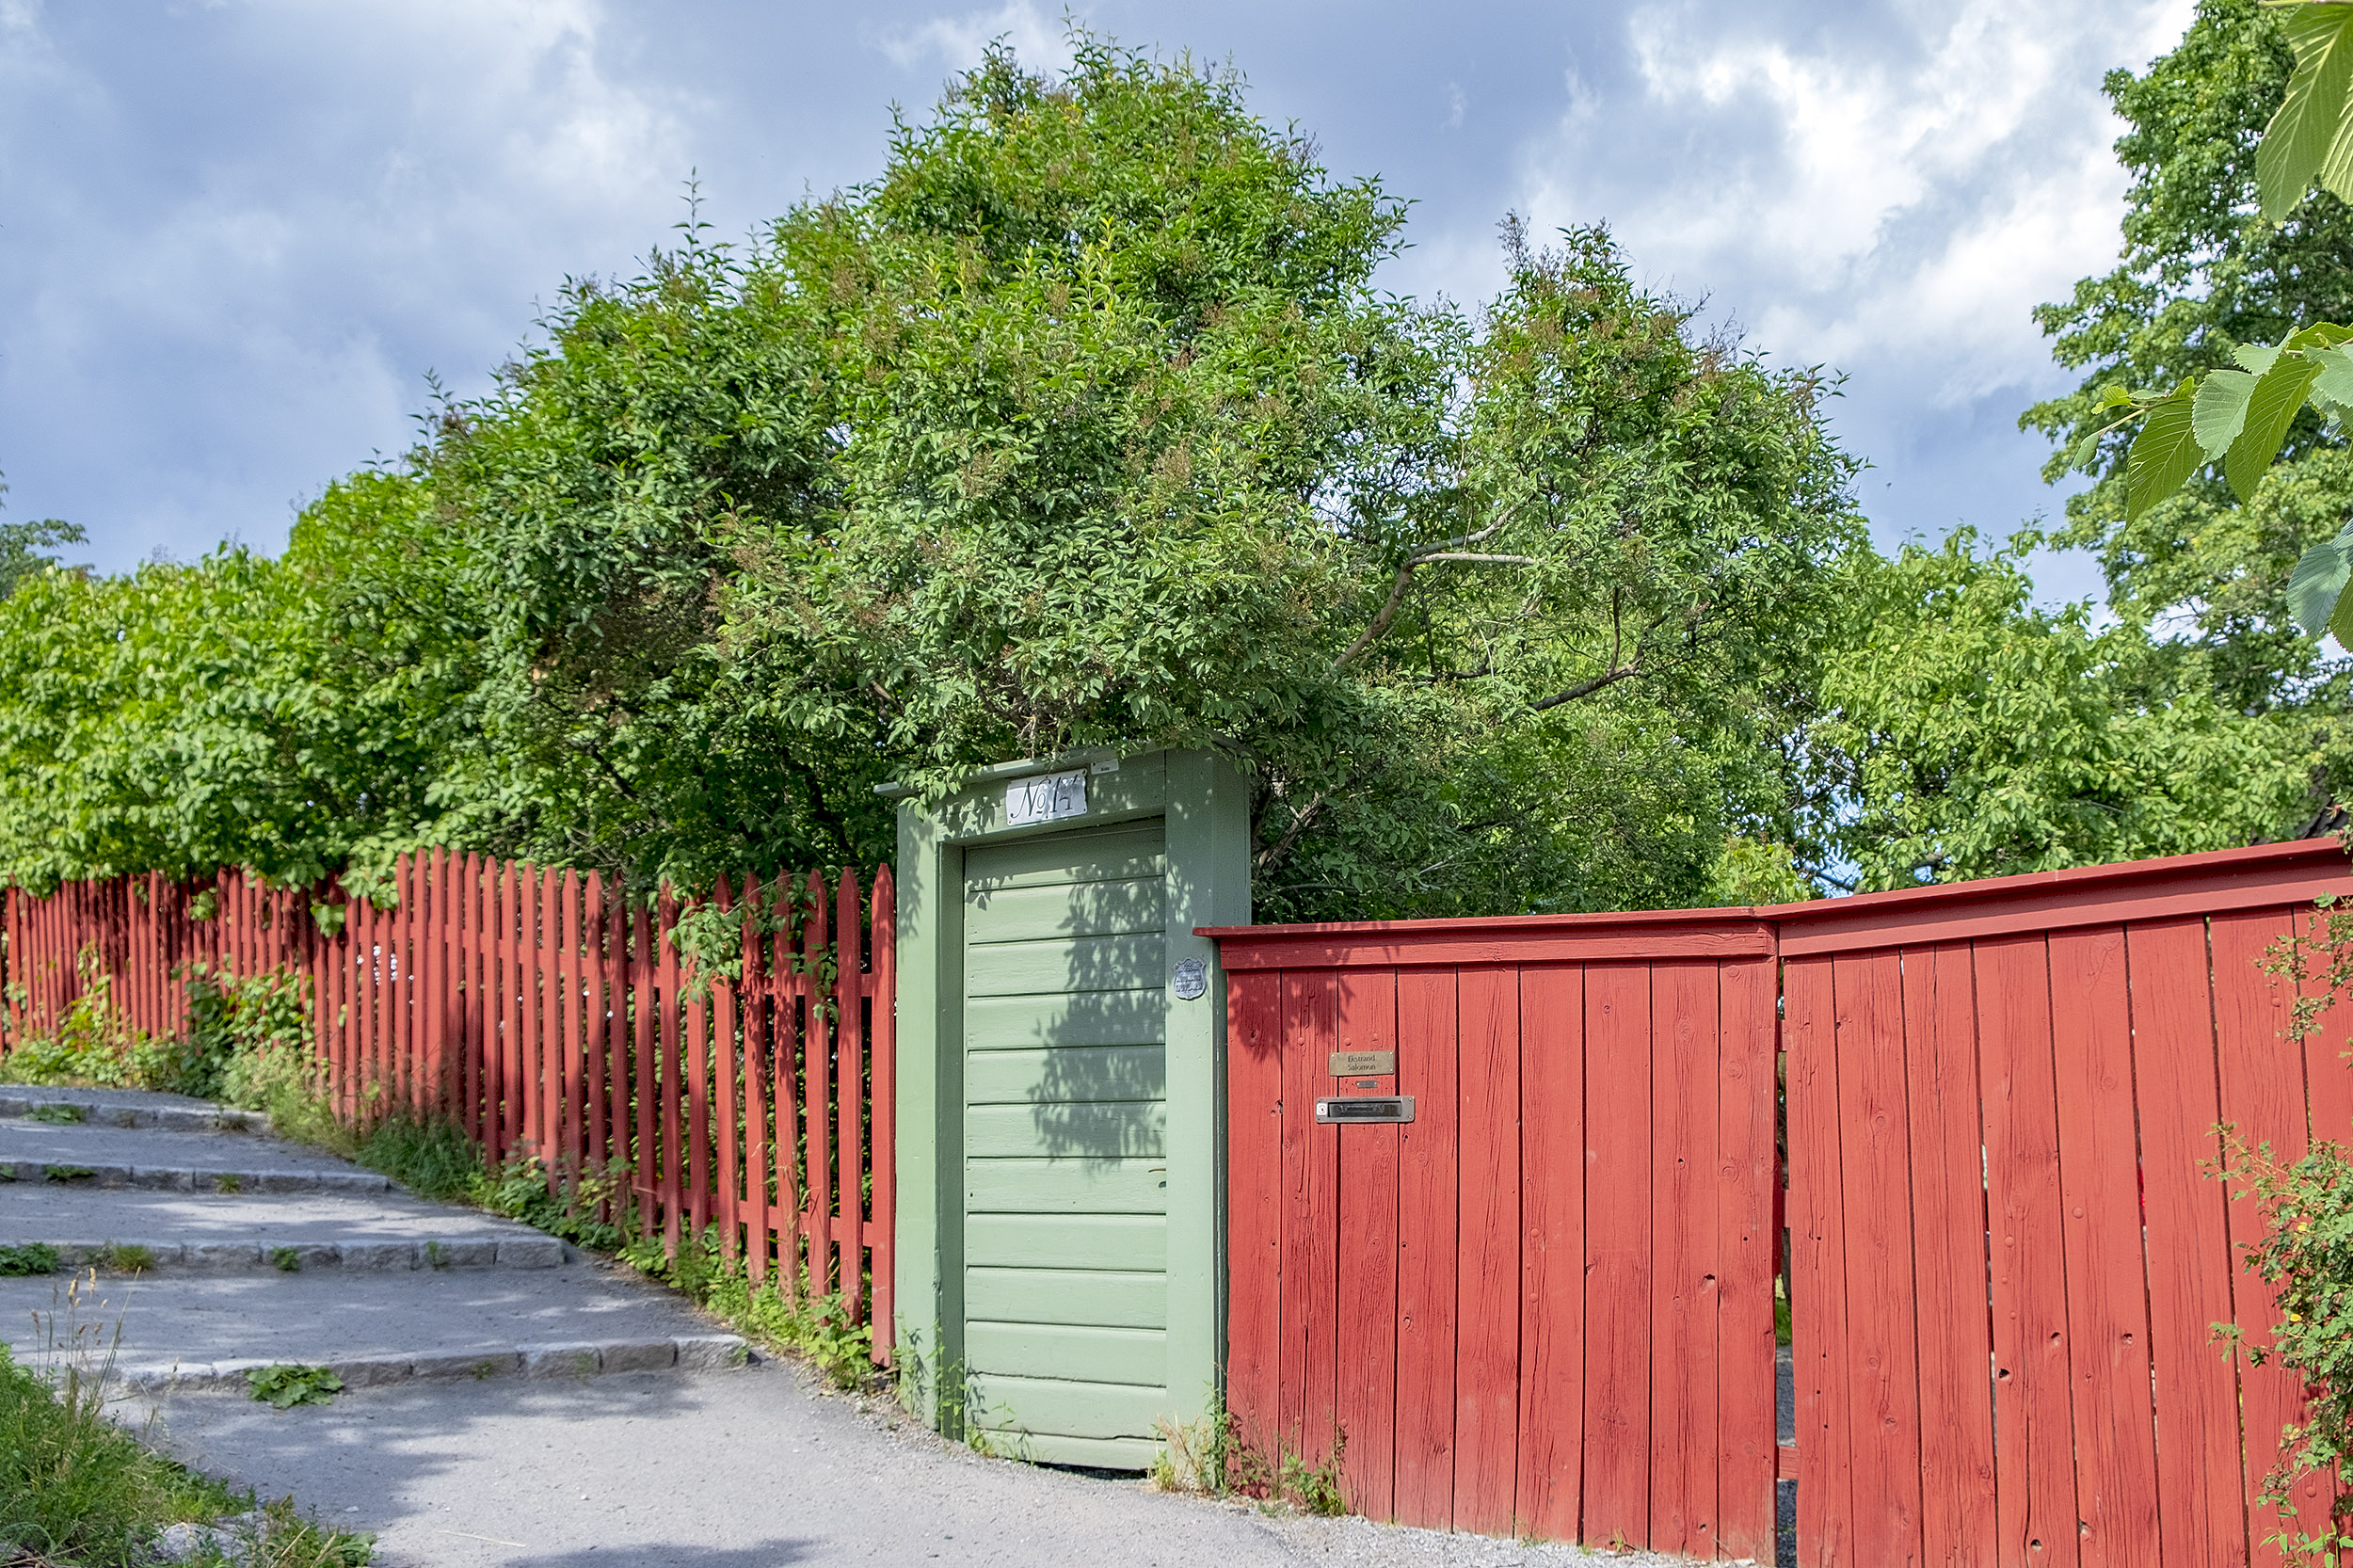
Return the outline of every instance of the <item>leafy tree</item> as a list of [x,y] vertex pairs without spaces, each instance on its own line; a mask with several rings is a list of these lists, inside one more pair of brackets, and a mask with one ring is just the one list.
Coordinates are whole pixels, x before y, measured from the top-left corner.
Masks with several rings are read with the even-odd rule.
[[2133,175],[2122,265],[2038,313],[2062,363],[2092,370],[2074,393],[2030,409],[2025,420],[2068,442],[2050,477],[2082,467],[2098,481],[2070,504],[2070,541],[2098,550],[2118,608],[2130,616],[2185,615],[2217,656],[2217,671],[2240,699],[2259,702],[2321,673],[2316,656],[2295,646],[2297,626],[2313,637],[2328,628],[2353,570],[2353,536],[2315,536],[2310,504],[2273,508],[2272,519],[2303,526],[2261,532],[2219,520],[2235,495],[2250,505],[2311,457],[2344,448],[2338,422],[2353,405],[2353,329],[2333,324],[2353,315],[2353,226],[2345,199],[2353,193],[2353,9],[2338,4],[2264,5],[2255,0],[2204,0],[2184,42],[2139,77],[2114,72],[2106,88],[2133,129],[2117,146]]
[[1826,856],[1854,867],[1863,891],[2230,847],[2274,836],[2305,812],[2316,723],[2287,708],[2247,714],[2216,696],[2204,658],[2130,623],[2096,626],[2088,605],[2036,608],[2025,561],[2041,540],[2030,530],[1988,552],[1962,528],[1935,550],[1908,545],[1894,559],[1858,558],[1849,564],[1844,623],[1816,687],[1819,710],[1803,732],[1811,835]]
[[1850,466],[1819,430],[1812,378],[1770,374],[1732,344],[1697,340],[1685,312],[1637,288],[1606,232],[1577,231],[1554,252],[1513,241],[1513,287],[1476,317],[1385,296],[1369,280],[1396,244],[1403,207],[1370,182],[1333,181],[1301,140],[1250,117],[1238,80],[1155,63],[1083,36],[1066,79],[1035,77],[1000,54],[955,87],[931,123],[902,123],[877,182],[796,209],[744,247],[714,245],[697,223],[632,282],[573,287],[490,399],[447,409],[410,477],[464,547],[464,594],[485,609],[480,745],[438,786],[452,799],[498,804],[503,841],[527,852],[701,881],[722,868],[888,855],[888,817],[871,787],[893,776],[937,788],[978,762],[1085,746],[1219,745],[1258,781],[1262,904],[1294,915],[1649,903],[1700,897],[1727,835],[1778,811],[1769,684],[1803,649],[1832,565],[1861,539],[1845,490]]
[[[62,546],[88,542],[81,526],[53,519],[21,523],[0,522],[0,600],[6,600],[24,579],[59,564],[53,552]],[[6,486],[0,484],[0,494],[6,494]]]

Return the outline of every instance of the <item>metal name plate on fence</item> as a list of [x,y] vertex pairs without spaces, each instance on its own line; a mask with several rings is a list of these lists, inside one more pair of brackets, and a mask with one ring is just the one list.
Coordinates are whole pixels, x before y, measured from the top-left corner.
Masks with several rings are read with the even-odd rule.
[[1388,1075],[1396,1072],[1396,1053],[1392,1051],[1335,1051],[1330,1054],[1329,1066],[1331,1076],[1342,1078]]
[[1005,808],[1008,824],[1016,826],[1084,816],[1087,811],[1087,772],[1083,770],[1014,780],[1006,786]]
[[1321,1124],[1375,1123],[1412,1123],[1415,1119],[1415,1100],[1413,1096],[1351,1096],[1318,1099],[1316,1103],[1316,1121]]

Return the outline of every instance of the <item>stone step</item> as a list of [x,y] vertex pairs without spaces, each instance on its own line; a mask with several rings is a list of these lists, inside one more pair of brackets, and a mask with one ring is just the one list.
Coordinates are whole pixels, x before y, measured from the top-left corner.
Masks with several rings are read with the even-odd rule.
[[[663,1337],[529,1344],[488,1350],[375,1353],[330,1359],[325,1362],[347,1388],[381,1386],[413,1381],[488,1381],[494,1378],[572,1379],[615,1372],[657,1370],[707,1371],[744,1366],[757,1357],[745,1339],[732,1334],[701,1334]],[[246,1372],[285,1363],[251,1358],[218,1361],[118,1366],[113,1373],[123,1392],[152,1397],[163,1393],[251,1393]]]
[[255,1161],[209,1163],[202,1165],[138,1165],[104,1162],[81,1162],[68,1151],[44,1158],[0,1160],[0,1182],[172,1192],[296,1193],[387,1192],[392,1184],[383,1174],[348,1167],[273,1169]]
[[0,1117],[122,1128],[158,1128],[181,1131],[268,1133],[271,1124],[266,1113],[172,1096],[101,1091],[78,1091],[43,1088],[0,1087]]
[[184,1240],[85,1240],[10,1238],[8,1245],[34,1240],[56,1250],[61,1268],[100,1268],[114,1272],[188,1269],[204,1272],[273,1271],[291,1273],[327,1268],[371,1272],[488,1268],[542,1269],[559,1267],[577,1256],[559,1239],[533,1233],[524,1235],[451,1236],[422,1240],[369,1239],[325,1240],[261,1236],[249,1239]]

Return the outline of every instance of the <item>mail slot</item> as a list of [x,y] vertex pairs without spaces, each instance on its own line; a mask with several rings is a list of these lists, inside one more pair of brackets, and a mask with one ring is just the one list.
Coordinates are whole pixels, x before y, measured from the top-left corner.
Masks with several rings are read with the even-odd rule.
[[1355,1096],[1322,1098],[1316,1101],[1316,1121],[1321,1124],[1367,1123],[1412,1123],[1415,1119],[1415,1098],[1410,1096]]

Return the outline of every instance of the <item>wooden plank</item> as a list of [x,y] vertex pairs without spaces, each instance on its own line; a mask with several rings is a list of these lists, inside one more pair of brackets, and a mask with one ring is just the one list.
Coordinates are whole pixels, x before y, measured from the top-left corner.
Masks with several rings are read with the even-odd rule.
[[981,847],[967,853],[964,870],[967,888],[986,892],[1037,886],[1060,886],[1101,880],[1126,880],[1160,875],[1164,869],[1162,826],[1156,820],[1089,831],[1059,832],[1050,836]]
[[652,1236],[660,1195],[661,1153],[659,1128],[660,1085],[657,1054],[655,946],[651,908],[633,899],[629,920],[631,936],[629,965],[631,1000],[632,1075],[635,1090],[632,1190],[640,1195],[639,1228],[641,1237]]
[[[837,883],[834,927],[838,956],[836,996],[838,1081],[835,1140],[837,1182],[841,1216],[853,1222],[862,1221],[864,1160],[863,1112],[867,1094],[864,1026],[860,988],[863,924],[858,888],[853,874],[844,868]],[[864,1304],[862,1251],[853,1244],[840,1268],[840,1292],[855,1313]]]
[[1921,1412],[1922,1525],[1925,1560],[1971,1568],[1993,1568],[1996,1561],[1994,1442],[1984,1167],[1972,953],[1966,943],[1906,949],[1903,961],[1904,1034],[1917,1279],[1942,1283],[1920,1291],[1916,1301]]
[[[832,1089],[828,1038],[821,993],[816,984],[828,946],[824,889],[819,873],[811,872],[805,882],[808,909],[803,931],[803,962],[807,1027],[803,1056],[803,1103],[801,1110],[805,1143],[806,1207],[823,1219],[833,1215],[829,1111]],[[808,1260],[810,1291],[822,1295],[833,1292],[835,1246],[830,1226],[821,1223],[810,1236]]]
[[1080,1382],[1165,1385],[1168,1380],[1165,1330],[1079,1325],[972,1321],[966,1328],[966,1365],[973,1373],[1061,1378]]
[[684,1069],[680,1038],[681,1015],[679,956],[674,936],[680,908],[674,891],[665,882],[660,889],[656,926],[658,1073],[660,1195],[665,1245],[673,1256],[681,1241],[682,1216],[688,1185],[683,1167],[681,1120]]
[[1165,1276],[1157,1272],[1056,1270],[968,1266],[966,1272],[966,1314],[968,1320],[1162,1329],[1166,1327],[1167,1288]]
[[1651,1523],[1653,1235],[1652,1230],[1653,1028],[1650,966],[1611,962],[1588,966],[1585,977],[1587,1063],[1586,1177],[1586,1346],[1583,1472],[1586,1478],[1582,1539],[1593,1544],[1647,1545]]
[[1036,996],[1132,991],[1165,971],[1164,936],[1155,934],[1002,943],[994,943],[974,933],[966,952],[966,984],[969,997]]
[[1584,1213],[1585,1076],[1583,970],[1571,965],[1524,968],[1519,979],[1521,1194],[1519,1398],[1517,1471],[1514,1480],[1514,1535],[1575,1541],[1578,1534],[1583,1453]]
[[697,962],[689,958],[681,969],[681,985],[703,990],[702,1000],[682,995],[680,1003],[686,1038],[681,1097],[686,1120],[686,1220],[693,1235],[699,1238],[712,1222],[713,1188],[713,1107],[712,1101],[712,1066],[710,1030],[710,988]]
[[1721,1253],[1717,1156],[1720,1018],[1716,965],[1674,960],[1655,965],[1652,971],[1650,1224],[1652,1237],[1651,1352],[1652,1393],[1648,1543],[1654,1549],[1697,1558],[1714,1557],[1718,1364],[1717,1284]]
[[1774,1280],[1778,1263],[1777,1209],[1777,965],[1770,960],[1726,961],[1719,969],[1720,1037],[1718,1157],[1721,1162],[1718,1296],[1718,1424],[1715,1438],[1718,1526],[1715,1546],[1719,1558],[1766,1560],[1774,1551],[1776,1453]]
[[[1774,951],[1769,928],[1751,920],[1727,928],[1581,930],[1573,927],[1513,935],[1509,918],[1477,923],[1504,929],[1493,933],[1463,929],[1462,922],[1434,922],[1446,929],[1422,933],[1410,929],[1416,922],[1399,922],[1380,934],[1290,936],[1260,936],[1258,930],[1280,932],[1282,928],[1211,928],[1206,934],[1222,936],[1222,963],[1231,972],[1280,968],[1397,968],[1406,966],[1462,966],[1643,960],[1650,958],[1716,959],[1764,956]],[[1529,917],[1548,923],[1561,917]]]
[[[617,1167],[628,1166],[631,1183],[636,1179],[632,1136],[632,1108],[635,1098],[632,1083],[630,1023],[629,913],[626,894],[617,887],[607,901],[604,936],[605,950],[606,1024],[603,1046],[610,1098],[607,1126],[609,1137],[608,1157]],[[628,1191],[625,1185],[616,1194],[613,1224],[625,1224]]]
[[[739,1146],[742,1126],[737,1102],[738,1075],[735,990],[722,976],[715,976],[709,1000],[711,1070],[714,1103],[712,1108],[716,1190],[712,1206],[712,1219],[721,1229],[722,1258],[731,1263],[739,1257],[742,1245],[740,1223],[742,1206]],[[732,913],[733,904],[728,879],[722,873],[716,881],[714,901],[721,913]]]
[[2036,934],[1991,938],[1975,944],[1987,1166],[1996,1433],[1996,1522],[2001,1560],[2057,1564],[2077,1562],[2080,1515],[2075,1494],[2071,1376],[2047,939]]
[[1330,1082],[1323,1074],[1334,1033],[1334,977],[1327,972],[1308,971],[1283,975],[1282,1260],[1280,1302],[1280,1396],[1277,1449],[1267,1458],[1327,1452],[1334,1417],[1337,1211],[1335,1202],[1337,1141],[1313,1121],[1314,1097]]
[[1518,969],[1512,967],[1477,967],[1458,970],[1458,1173],[1461,1185],[1457,1241],[1454,1528],[1480,1533],[1506,1533],[1512,1526],[1517,1468],[1520,1221],[1520,1071]]
[[1164,878],[1156,872],[1124,880],[1047,884],[993,891],[977,889],[968,930],[986,933],[980,939],[990,941],[1047,940],[1163,932],[1166,923]]
[[1166,1388],[979,1374],[968,1379],[968,1418],[984,1430],[1014,1434],[1009,1446],[1017,1456],[1023,1450],[1023,1435],[1035,1431],[1040,1456],[1051,1437],[1155,1439],[1157,1419],[1168,1407]]
[[[2306,1055],[2302,1046],[2289,1039],[2291,993],[2287,981],[2259,969],[2259,962],[2292,933],[2296,910],[2284,908],[2217,915],[2211,920],[2215,1020],[2222,1117],[2250,1147],[2268,1144],[2275,1158],[2291,1162],[2309,1151]],[[2281,1429],[2305,1418],[2302,1381],[2278,1366],[2244,1365],[2239,1375],[2245,1430],[2244,1470],[2251,1562],[2262,1568],[2277,1568],[2287,1560],[2271,1537],[2281,1527],[2275,1505],[2257,1502],[2266,1475],[2281,1457]],[[2240,1327],[2251,1346],[2269,1349],[2278,1310],[2274,1294],[2243,1261],[2246,1248],[2268,1231],[2260,1207],[2243,1183],[2233,1182],[2226,1214],[2232,1256],[2241,1260],[2233,1290]],[[2322,1477],[2307,1476],[2295,1490],[2298,1517],[2314,1530],[2327,1520]]]
[[761,968],[765,948],[759,926],[763,899],[756,878],[747,878],[742,898],[745,909],[739,948],[741,984],[738,989],[742,1049],[741,1085],[745,1164],[745,1219],[749,1277],[756,1288],[766,1280],[770,1262],[774,1217],[768,1194],[769,1159],[773,1135],[766,1095],[773,1080],[767,1065],[768,984]]
[[1062,1158],[1165,1157],[1166,1151],[1166,1108],[1164,1100],[968,1106],[964,1116],[968,1157],[1030,1156]]
[[[1398,1229],[1400,1128],[1393,1124],[1332,1129],[1338,1159],[1337,1316],[1349,1344],[1337,1359],[1337,1421],[1346,1440],[1341,1474],[1342,1492],[1353,1511],[1379,1520],[1392,1517],[1395,1472]],[[1336,1050],[1394,1052],[1397,1047],[1397,977],[1385,970],[1354,970],[1336,976]],[[1387,1075],[1381,1086],[1394,1088],[1395,1075]]]
[[555,1066],[559,1180],[568,1200],[576,1192],[584,1159],[584,1131],[583,1124],[583,1061],[585,1028],[582,953],[582,886],[576,869],[566,869],[560,881],[560,922],[551,922],[551,935],[560,943],[551,967],[558,981],[562,1003]]
[[513,1157],[522,1137],[521,1023],[524,1002],[517,976],[516,936],[521,884],[518,866],[509,860],[501,869],[496,888],[495,954],[498,972],[494,994],[501,1022],[496,1112],[501,1128],[497,1158],[503,1163]]
[[606,1046],[609,1001],[606,985],[607,968],[605,943],[609,921],[601,875],[593,870],[584,881],[583,978],[584,991],[583,1052],[584,1169],[602,1176],[612,1159],[607,1123],[609,1061]]
[[1922,1549],[1920,1449],[1913,1245],[1908,1193],[1911,1174],[1900,971],[1897,953],[1882,952],[1833,960],[1833,982],[1837,1035],[1835,1045],[1845,1243],[1847,1408],[1849,1453],[1870,1457],[1852,1475],[1852,1552],[1859,1562],[1917,1562]]
[[802,987],[793,973],[794,956],[792,944],[792,880],[791,872],[779,872],[772,889],[778,903],[777,928],[771,937],[771,993],[775,1016],[772,1036],[778,1270],[788,1288],[802,1289],[807,1277],[801,1244],[803,1192],[797,1149],[799,1139],[798,1064],[801,1057],[803,1031]]
[[533,945],[530,950],[539,1011],[536,1042],[537,1071],[536,1078],[538,1114],[534,1125],[537,1149],[552,1193],[560,1191],[565,1160],[562,1122],[565,1110],[566,1022],[564,965],[560,947],[563,926],[563,881],[555,867],[539,869]]
[[873,1255],[873,1354],[879,1361],[889,1359],[895,1318],[892,1289],[895,1240],[895,886],[887,865],[876,872],[871,904],[871,975],[872,986],[872,1077],[871,1217],[876,1235],[882,1239]]
[[1789,1262],[1796,1446],[1799,1463],[1796,1528],[1797,1561],[1803,1568],[1847,1568],[1852,1560],[1853,1516],[1845,1352],[1848,1342],[1844,1205],[1833,962],[1824,957],[1784,964],[1784,996],[1791,1246]]
[[1164,1213],[1167,1178],[1161,1161],[1146,1158],[1106,1160],[1068,1159],[968,1159],[965,1187],[968,1205],[972,1212],[1033,1213]]
[[1281,975],[1262,972],[1229,977],[1227,996],[1227,1408],[1237,1424],[1237,1438],[1248,1450],[1269,1452],[1280,1427],[1280,1295],[1282,1262],[1282,1147],[1284,1081],[1281,1042]]
[[1398,978],[1398,1091],[1417,1098],[1417,1120],[1401,1128],[1398,1279],[1398,1348],[1394,1516],[1402,1523],[1450,1528],[1454,1491],[1455,1277],[1458,1180],[1456,1123],[1458,1005],[1454,972],[1442,969],[1401,972]]
[[966,1225],[965,1253],[968,1264],[1004,1267],[1165,1272],[1168,1256],[1166,1218],[1160,1214],[1060,1215],[988,1214],[971,1216]]
[[2071,1336],[2080,1560],[2086,1568],[2121,1568],[2161,1560],[2153,1503],[2157,1485],[2140,1215],[2129,990],[2121,926],[2056,933],[2049,943],[2069,1332]]
[[966,1062],[966,1096],[968,1105],[1005,1104],[1030,1106],[1048,1101],[1072,1105],[1094,1100],[1123,1103],[1166,1099],[1165,1047],[1157,1043],[1141,1046],[1105,1047],[1052,1047],[1034,1049],[973,1051]]
[[2137,1078],[2145,1089],[2138,1097],[2155,1413],[2159,1532],[2169,1560],[2198,1563],[2243,1563],[2248,1551],[2240,1449],[2239,1391],[2234,1359],[2218,1352],[2210,1325],[2234,1320],[2224,1190],[2201,1172],[2222,1153],[2214,1128],[2222,1116],[2216,1065],[2208,952],[2203,921],[2193,918],[2131,924],[2126,932]]

